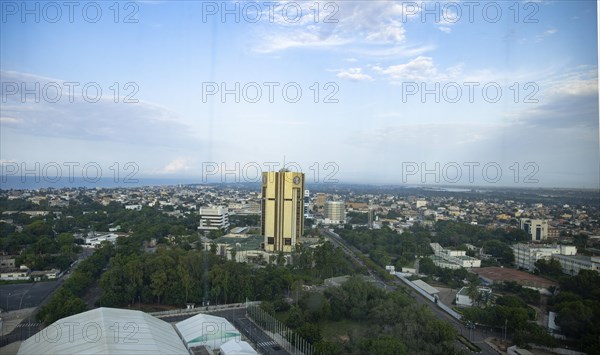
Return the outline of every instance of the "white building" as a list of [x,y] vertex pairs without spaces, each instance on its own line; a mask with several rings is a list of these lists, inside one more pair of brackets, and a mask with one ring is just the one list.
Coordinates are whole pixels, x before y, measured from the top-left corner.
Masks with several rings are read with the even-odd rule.
[[140,204],[132,204],[130,205],[125,205],[125,209],[129,210],[133,210],[140,211],[142,209],[142,205]]
[[305,191],[304,189],[304,217],[307,218],[310,216],[310,192],[307,188]]
[[425,282],[421,280],[416,280],[412,283],[427,293],[433,296],[437,295],[440,291]]
[[49,269],[51,270],[35,271],[31,272],[30,277],[31,278],[35,281],[40,281],[44,279],[53,280],[51,279],[56,279],[60,273],[60,269]]
[[241,335],[237,329],[228,321],[224,318],[201,313],[192,317],[177,323],[175,326],[189,350],[199,346],[203,346],[211,350],[216,350],[226,343],[230,340],[241,341]]
[[[455,300],[457,306],[468,307],[473,306],[473,301],[468,294],[468,287],[463,287],[457,292]],[[484,299],[488,299],[492,292],[491,288],[483,287],[478,287],[478,292]]]
[[226,230],[229,226],[229,215],[228,208],[224,207],[212,207],[210,208],[200,208],[199,212],[200,218],[200,223],[198,229],[203,231],[218,230]]
[[325,223],[337,224],[341,224],[345,223],[345,203],[342,201],[327,201],[324,206],[325,218]]
[[125,233],[121,233],[113,232],[108,233],[104,232],[97,232],[91,231],[85,239],[85,246],[90,247],[98,247],[103,241],[107,241],[113,244],[117,243],[116,242],[117,238],[122,236],[124,237],[129,236]]
[[548,260],[555,255],[559,255],[572,256],[577,254],[577,249],[575,246],[557,245],[542,245],[524,244],[521,243],[511,246],[515,257],[515,265],[520,268],[530,271],[535,271],[535,262],[541,259]]
[[29,278],[30,270],[26,268],[7,268],[9,269],[4,269],[0,270],[0,280],[14,281],[17,280],[28,280]]
[[526,232],[530,237],[530,241],[540,241],[548,239],[548,220],[522,218],[520,221],[520,228]]
[[579,270],[592,270],[596,271],[600,273],[600,257],[594,257],[579,255],[566,255],[556,254],[551,257],[557,260],[560,262],[563,273],[568,274],[572,276],[579,274]]
[[140,311],[109,308],[98,308],[61,319],[24,341],[19,348],[18,354],[160,354],[189,354],[174,328],[166,322]]
[[221,345],[219,349],[221,355],[253,355],[257,354],[250,344],[244,341],[236,341],[232,339]]
[[[468,268],[481,267],[481,260],[472,257],[466,256],[466,251],[445,249],[438,243],[430,243],[431,248],[433,249],[434,253],[437,258],[432,258],[436,266],[455,269],[461,267]],[[453,267],[454,264],[457,267]]]

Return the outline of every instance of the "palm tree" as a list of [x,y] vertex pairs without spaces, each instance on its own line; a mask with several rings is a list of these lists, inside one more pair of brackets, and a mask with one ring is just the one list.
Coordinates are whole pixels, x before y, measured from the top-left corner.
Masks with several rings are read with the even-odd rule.
[[473,305],[476,306],[478,305],[479,297],[479,291],[477,286],[475,283],[471,283],[468,288],[467,290],[467,294],[472,301]]

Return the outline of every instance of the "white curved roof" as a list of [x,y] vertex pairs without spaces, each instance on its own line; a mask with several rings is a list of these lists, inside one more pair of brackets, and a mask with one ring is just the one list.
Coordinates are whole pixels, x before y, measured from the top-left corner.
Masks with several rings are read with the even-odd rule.
[[223,344],[232,339],[239,342],[241,338],[239,331],[229,322],[224,318],[201,313],[175,324],[177,329],[183,338],[188,348],[199,346],[205,346],[211,349],[217,349]]
[[109,308],[99,308],[58,320],[33,336],[24,341],[19,349],[18,354],[161,354],[190,354],[173,327],[168,323],[140,311]]
[[232,339],[225,343],[220,346],[220,351],[222,355],[256,355],[257,353],[247,342],[243,341],[239,341]]

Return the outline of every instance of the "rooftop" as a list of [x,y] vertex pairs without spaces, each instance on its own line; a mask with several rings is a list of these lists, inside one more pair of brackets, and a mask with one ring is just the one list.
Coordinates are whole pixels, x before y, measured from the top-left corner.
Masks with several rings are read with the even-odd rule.
[[218,238],[214,240],[215,243],[220,244],[227,244],[238,247],[238,250],[256,250],[260,249],[260,246],[263,241],[263,237],[258,235],[236,236],[229,234]]
[[[172,326],[166,322],[140,311],[110,308],[99,308],[60,319],[50,326],[24,341],[21,345],[18,354],[81,354],[85,353],[138,354],[188,354],[187,350]],[[116,326],[123,327],[131,324],[135,324],[135,332],[130,342],[122,341],[114,341],[112,329]],[[75,330],[69,333],[59,331],[66,328]],[[127,333],[130,329],[126,327],[123,333]]]
[[511,268],[491,267],[484,267],[482,268],[474,268],[470,270],[478,275],[494,282],[510,281],[514,281],[524,286],[529,286],[539,288],[547,288],[551,286],[557,286],[557,283],[544,278]]

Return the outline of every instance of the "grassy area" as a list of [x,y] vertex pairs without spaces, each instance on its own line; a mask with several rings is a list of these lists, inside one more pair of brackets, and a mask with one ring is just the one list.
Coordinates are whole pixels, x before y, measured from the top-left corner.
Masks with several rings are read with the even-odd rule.
[[461,335],[459,335],[458,338],[458,340],[470,350],[474,352],[481,352],[481,348],[476,345],[468,340],[468,339]]
[[[343,320],[339,321],[322,321],[318,323],[324,341],[341,342],[347,341],[351,338],[359,338],[364,336],[369,327],[368,325],[350,320]],[[289,315],[289,310],[284,312],[277,312],[274,317],[285,324],[286,321]]]
[[452,307],[453,310],[459,314],[463,315],[463,311],[464,309],[460,307]]
[[361,338],[365,334],[369,327],[369,326],[363,323],[347,320],[342,320],[340,321],[332,321],[320,322],[321,333],[324,340],[335,342],[342,342],[347,341],[351,338]]
[[[33,284],[34,282],[28,279],[29,280],[0,280],[0,286],[4,285],[21,284],[25,284],[29,283]],[[42,280],[45,281],[57,281],[55,280]],[[43,281],[39,281],[37,282],[41,282]]]
[[276,312],[274,316],[274,318],[275,318],[281,322],[285,324],[289,316],[289,309],[288,311],[280,312]]

